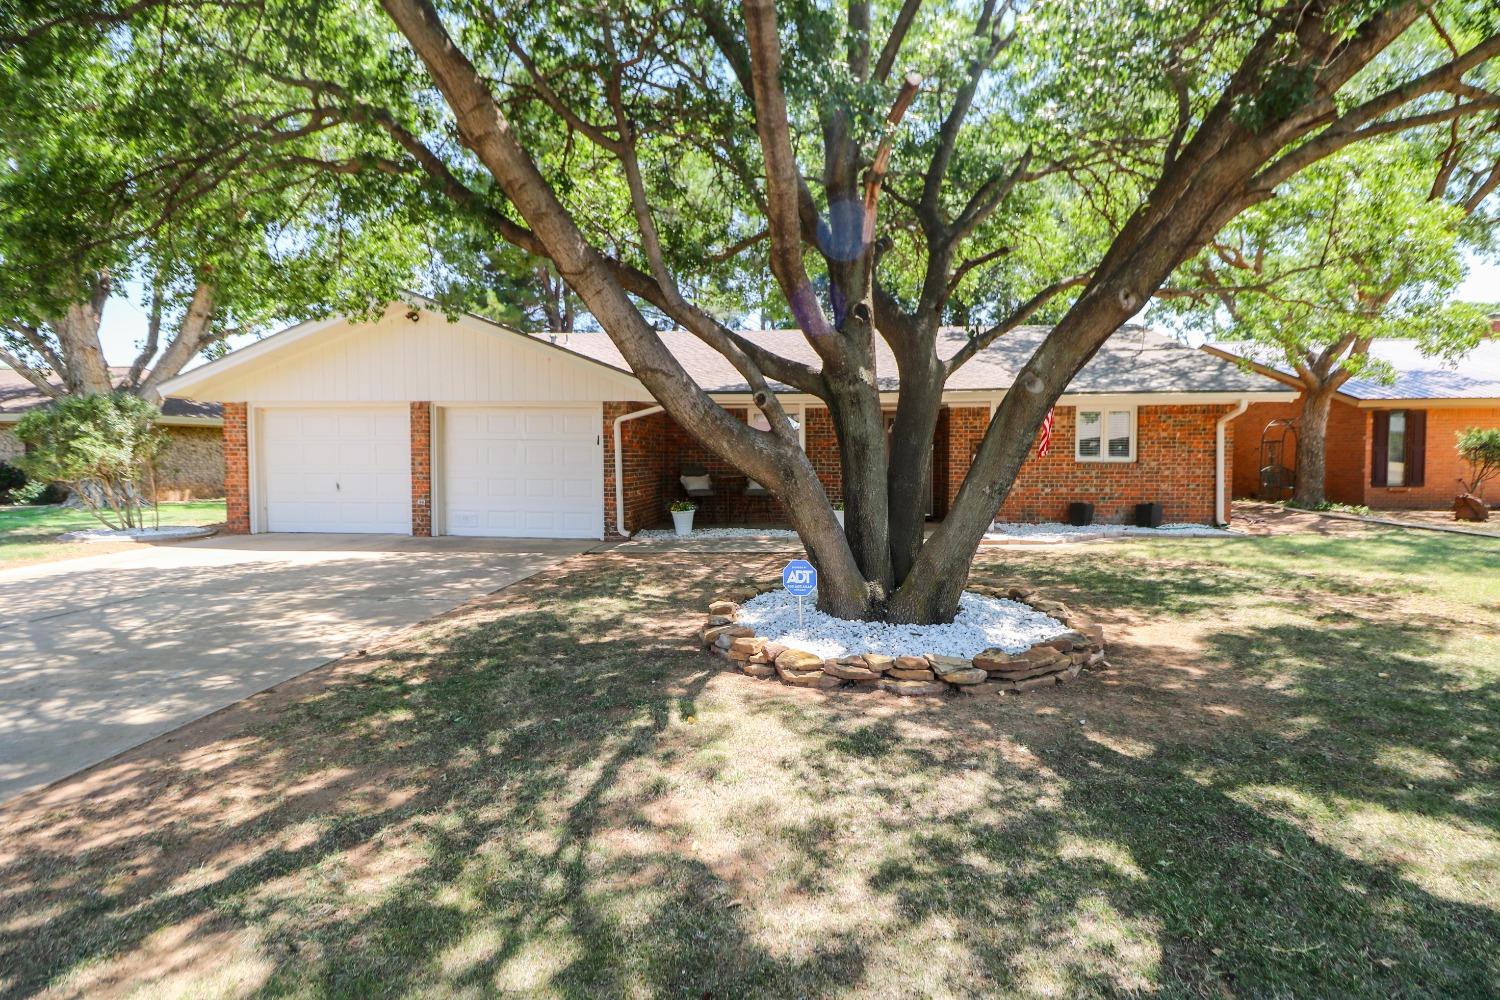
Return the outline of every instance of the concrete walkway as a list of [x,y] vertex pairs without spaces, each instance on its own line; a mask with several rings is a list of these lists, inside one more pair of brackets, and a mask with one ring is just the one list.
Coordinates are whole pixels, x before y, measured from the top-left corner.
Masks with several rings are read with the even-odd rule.
[[56,780],[403,628],[534,574],[598,543],[581,541],[437,538],[355,535],[227,536],[0,571],[0,801]]

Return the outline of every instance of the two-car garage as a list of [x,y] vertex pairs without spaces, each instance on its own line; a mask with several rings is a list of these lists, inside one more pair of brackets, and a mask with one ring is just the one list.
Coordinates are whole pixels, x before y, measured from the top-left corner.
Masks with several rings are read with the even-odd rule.
[[[498,537],[593,538],[602,536],[602,488],[601,417],[599,407],[483,406],[433,406],[430,425],[432,531],[437,534]],[[277,532],[411,533],[414,465],[408,407],[266,407],[256,409],[258,444],[256,492],[262,497],[263,530]]]
[[650,398],[634,377],[536,339],[468,316],[454,322],[428,311],[394,308],[371,324],[337,319],[293,328],[181,376],[164,387],[172,395],[221,401],[225,407],[226,489],[230,531],[428,534],[528,538],[603,538],[605,530],[604,400],[643,401]]

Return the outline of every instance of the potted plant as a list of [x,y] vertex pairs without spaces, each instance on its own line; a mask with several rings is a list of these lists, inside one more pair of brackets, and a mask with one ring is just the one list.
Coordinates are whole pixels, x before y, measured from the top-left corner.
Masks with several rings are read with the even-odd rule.
[[696,506],[691,500],[677,500],[670,505],[670,509],[676,534],[680,537],[689,535],[693,528],[693,522]]
[[842,501],[837,501],[832,503],[832,507],[836,518],[841,528],[843,528],[845,523],[844,516],[844,505]]

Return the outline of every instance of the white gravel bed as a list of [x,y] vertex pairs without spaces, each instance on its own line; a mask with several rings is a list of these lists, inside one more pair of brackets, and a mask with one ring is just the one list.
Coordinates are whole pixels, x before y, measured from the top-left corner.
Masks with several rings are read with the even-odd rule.
[[815,594],[803,599],[803,625],[799,629],[797,599],[781,589],[758,595],[742,605],[736,621],[773,642],[829,658],[868,653],[896,656],[932,653],[968,658],[993,647],[1016,653],[1066,630],[1060,622],[1023,604],[967,592],[961,595],[959,613],[952,623],[926,626],[843,620],[815,609]]
[[1164,524],[1156,529],[1119,524],[1098,524],[1086,526],[1076,526],[1057,523],[1030,523],[996,522],[986,534],[986,538],[1023,538],[1030,541],[1074,541],[1091,538],[1125,536],[1156,537],[1229,537],[1238,534],[1232,530],[1193,523]]
[[707,527],[695,529],[685,536],[678,536],[674,529],[644,529],[631,535],[631,540],[655,540],[737,538],[773,538],[798,539],[796,532],[790,529],[734,527]]
[[158,528],[111,529],[102,527],[71,532],[59,536],[61,541],[96,542],[146,542],[164,540],[206,537],[215,534],[215,529],[209,527],[184,525],[182,526],[163,526]]

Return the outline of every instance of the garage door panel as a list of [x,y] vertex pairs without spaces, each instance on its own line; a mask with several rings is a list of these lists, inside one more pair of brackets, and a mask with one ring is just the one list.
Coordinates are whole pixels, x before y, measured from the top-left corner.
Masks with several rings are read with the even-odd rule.
[[305,532],[410,533],[410,462],[408,417],[402,410],[323,408],[319,409],[268,409],[261,413],[260,472],[265,500],[265,530]]
[[443,445],[445,528],[449,534],[524,537],[599,537],[602,505],[602,453],[598,436],[600,417],[596,410],[490,407],[445,409]]

